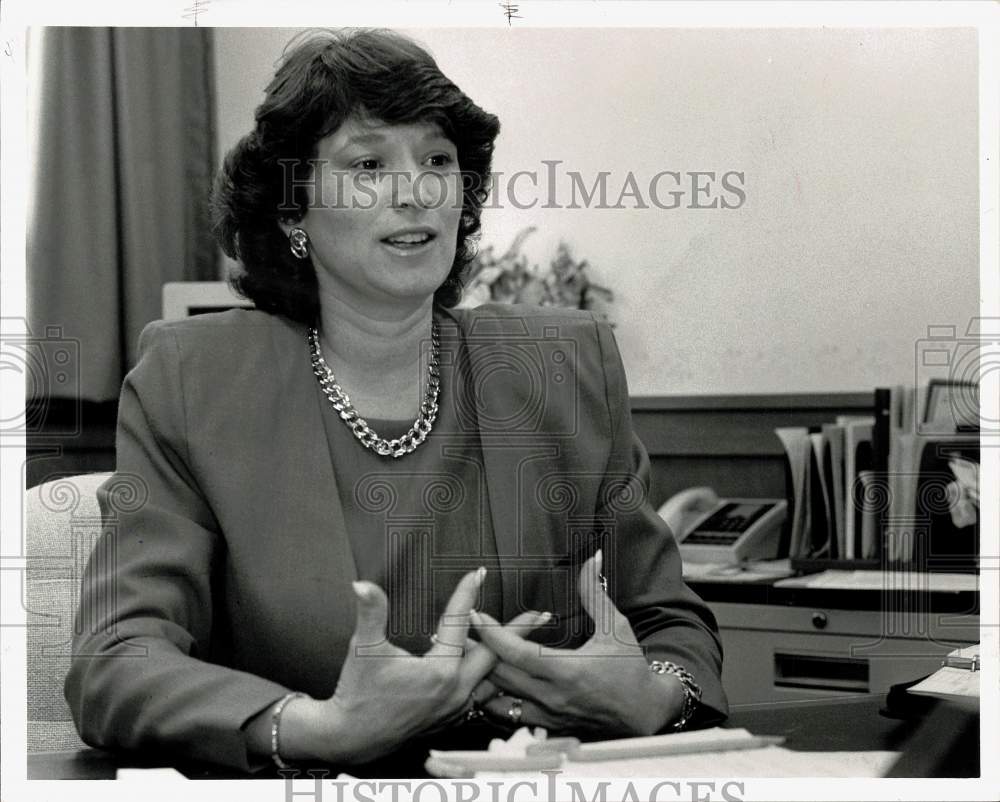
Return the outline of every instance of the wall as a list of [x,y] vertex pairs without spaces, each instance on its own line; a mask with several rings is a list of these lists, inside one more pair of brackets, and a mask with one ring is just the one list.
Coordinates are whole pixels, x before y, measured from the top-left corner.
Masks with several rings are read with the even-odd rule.
[[[561,238],[590,263],[596,280],[615,288],[617,332],[634,395],[865,391],[876,385],[914,380],[914,345],[932,324],[955,324],[961,333],[978,309],[977,53],[974,30],[568,30],[522,29],[411,30],[436,56],[444,72],[503,123],[494,167],[508,176],[518,170],[536,170],[543,181],[538,208],[519,210],[504,202],[484,213],[484,243],[503,249],[522,227],[539,226],[525,249],[536,262],[548,259]],[[220,153],[251,127],[252,113],[291,29],[216,29]],[[742,171],[747,200],[737,209],[692,209],[689,190],[680,209],[658,209],[648,197],[648,179],[662,171]],[[588,186],[605,170],[612,206],[631,171],[649,208],[540,208],[547,198],[543,160],[558,160],[557,203],[570,203],[568,170],[578,171]],[[738,203],[738,197],[717,191],[712,196]]]

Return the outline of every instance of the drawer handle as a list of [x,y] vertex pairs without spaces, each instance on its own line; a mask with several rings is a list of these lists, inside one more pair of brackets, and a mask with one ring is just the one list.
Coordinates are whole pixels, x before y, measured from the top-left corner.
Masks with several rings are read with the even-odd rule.
[[818,629],[824,629],[828,623],[828,616],[823,612],[814,612],[811,619],[814,627]]
[[775,687],[811,689],[835,692],[870,693],[869,666],[867,659],[842,657],[822,654],[797,654],[774,652],[774,676],[773,683]]

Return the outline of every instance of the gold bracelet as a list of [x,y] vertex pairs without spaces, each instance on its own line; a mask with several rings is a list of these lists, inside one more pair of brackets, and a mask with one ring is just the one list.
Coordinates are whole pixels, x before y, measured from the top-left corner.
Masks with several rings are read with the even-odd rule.
[[650,671],[657,674],[669,674],[675,677],[681,682],[684,692],[684,700],[681,715],[671,728],[675,731],[680,731],[688,724],[694,714],[702,695],[702,690],[693,677],[684,667],[668,661],[653,660],[649,665]]
[[283,760],[280,755],[279,732],[280,721],[282,713],[287,703],[296,698],[305,698],[307,694],[294,692],[285,695],[275,706],[272,713],[271,722],[271,757],[273,761],[279,769],[289,769],[293,768]]

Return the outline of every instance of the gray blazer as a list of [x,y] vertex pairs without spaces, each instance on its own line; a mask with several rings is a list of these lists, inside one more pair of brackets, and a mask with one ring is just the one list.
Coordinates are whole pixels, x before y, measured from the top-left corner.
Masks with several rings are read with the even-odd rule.
[[[338,493],[302,325],[260,311],[236,310],[149,325],[140,337],[140,361],[124,380],[119,407],[116,474],[98,491],[105,528],[84,575],[66,696],[83,740],[97,747],[144,750],[250,769],[241,725],[291,689],[326,698],[333,693],[354,625],[354,563]],[[682,581],[679,551],[669,530],[647,501],[648,455],[633,433],[624,370],[610,327],[584,312],[491,305],[474,310],[450,310],[461,334],[456,346],[474,381],[488,382],[489,393],[462,393],[458,428],[481,443],[501,573],[504,621],[527,608],[553,610],[557,622],[536,639],[570,648],[588,635],[574,585],[580,563],[602,544],[611,593],[651,658],[672,660],[689,668],[703,688],[702,722],[724,718],[728,709],[721,683],[721,648],[713,614]]]

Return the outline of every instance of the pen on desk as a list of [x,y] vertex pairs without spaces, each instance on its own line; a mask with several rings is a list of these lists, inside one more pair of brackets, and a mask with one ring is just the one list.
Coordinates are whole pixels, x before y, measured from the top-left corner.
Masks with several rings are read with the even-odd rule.
[[967,669],[971,671],[979,671],[980,667],[980,659],[978,655],[970,657],[963,657],[955,655],[945,657],[941,666]]
[[763,748],[782,744],[785,740],[784,736],[752,736],[741,739],[723,740],[713,744],[704,742],[663,742],[646,746],[634,746],[625,753],[621,749],[610,746],[606,748],[588,748],[586,744],[576,748],[567,754],[568,760],[576,762],[590,762],[606,760],[669,756],[687,754],[744,750]]
[[429,761],[435,761],[434,765],[453,771],[473,772],[478,771],[508,771],[554,769],[559,768],[562,762],[562,752],[536,752],[529,754],[521,754],[500,752],[453,750],[438,750],[430,749]]

